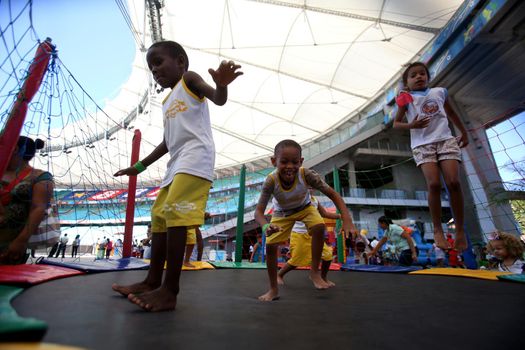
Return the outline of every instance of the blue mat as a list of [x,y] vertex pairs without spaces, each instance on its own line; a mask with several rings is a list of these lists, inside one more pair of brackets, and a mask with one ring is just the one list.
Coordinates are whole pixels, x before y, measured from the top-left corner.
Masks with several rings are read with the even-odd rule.
[[65,267],[82,271],[89,273],[105,272],[125,270],[142,270],[149,269],[149,263],[137,258],[124,258],[115,260],[111,259],[105,259],[90,261],[66,262],[62,262],[45,258],[36,262],[39,264],[44,264]]
[[419,266],[391,266],[373,265],[351,264],[346,264],[341,266],[341,271],[351,271],[370,272],[393,273],[406,273],[419,270],[423,268]]
[[511,274],[507,275],[498,275],[497,278],[501,280],[505,280],[514,282],[525,283],[525,274]]

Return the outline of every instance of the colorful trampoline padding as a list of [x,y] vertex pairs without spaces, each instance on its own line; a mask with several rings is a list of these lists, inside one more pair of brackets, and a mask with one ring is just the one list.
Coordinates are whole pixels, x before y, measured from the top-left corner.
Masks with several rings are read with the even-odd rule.
[[0,266],[0,284],[21,285],[33,285],[51,280],[83,274],[83,272],[68,268],[56,266],[23,264],[21,265],[4,265]]
[[39,264],[52,265],[74,269],[89,273],[116,271],[125,270],[134,270],[149,269],[149,264],[141,259],[133,258],[123,258],[121,259],[104,259],[89,261],[67,262],[62,262],[49,259],[43,259],[37,262]]
[[[194,268],[186,266],[183,265],[182,270],[185,271],[201,270],[208,269],[215,269],[214,266],[207,262],[201,261],[191,261],[191,264],[195,266]],[[150,259],[142,259],[149,264],[151,263]],[[166,269],[166,265],[165,263],[164,269]]]
[[266,263],[262,263],[236,262],[210,262],[215,268],[220,269],[266,269]]
[[410,274],[425,275],[438,275],[451,276],[473,278],[489,280],[498,280],[498,276],[503,275],[508,275],[512,273],[506,272],[483,270],[475,270],[455,268],[432,268],[418,271],[410,272]]
[[10,286],[0,285],[0,338],[4,342],[13,341],[11,342],[22,341],[37,341],[42,339],[47,330],[47,325],[45,322],[31,318],[23,318],[19,316],[11,305],[11,301],[24,290],[18,287]]
[[368,272],[391,273],[408,273],[414,271],[420,270],[422,268],[418,266],[391,266],[375,265],[353,264],[345,264],[341,266],[341,271],[349,271]]
[[507,274],[503,275],[498,275],[497,277],[498,279],[503,280],[521,283],[525,283],[525,274]]
[[[341,264],[337,263],[331,263],[329,270],[332,271],[340,271],[341,269]],[[310,266],[300,266],[295,269],[299,270],[310,270]],[[286,263],[278,263],[279,268],[282,268],[285,264]]]

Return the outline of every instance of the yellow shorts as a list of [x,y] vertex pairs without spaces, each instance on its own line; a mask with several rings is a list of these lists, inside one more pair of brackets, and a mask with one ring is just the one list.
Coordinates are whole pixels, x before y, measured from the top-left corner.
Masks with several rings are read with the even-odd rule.
[[194,228],[188,228],[187,230],[187,234],[186,245],[195,245],[196,243],[196,229]]
[[192,228],[204,224],[204,215],[209,192],[212,183],[202,178],[186,174],[176,174],[171,184],[167,187],[161,188],[151,210],[151,228],[152,232],[166,232],[168,227],[187,227]]
[[[307,233],[301,234],[303,233],[292,232],[290,239],[290,249],[291,259],[287,263],[294,266],[311,266],[311,236]],[[328,244],[324,243],[322,253],[322,261],[333,261],[333,253],[332,249]]]
[[320,225],[325,225],[324,221],[316,207],[310,205],[298,212],[286,217],[278,217],[272,216],[271,223],[281,228],[281,231],[275,233],[271,235],[266,237],[266,244],[276,244],[286,242],[290,238],[290,234],[293,227],[296,221],[300,221],[304,222],[308,230],[315,226]]

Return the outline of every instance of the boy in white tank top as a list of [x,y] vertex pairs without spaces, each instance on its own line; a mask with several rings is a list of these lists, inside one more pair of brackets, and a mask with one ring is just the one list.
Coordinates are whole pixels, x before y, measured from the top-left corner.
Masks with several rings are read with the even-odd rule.
[[[262,301],[272,301],[279,298],[277,275],[277,253],[279,244],[287,241],[290,237],[291,229],[296,221],[304,222],[312,237],[312,259],[310,277],[316,289],[326,289],[330,286],[322,279],[319,268],[324,239],[325,224],[317,209],[311,205],[309,189],[311,187],[320,191],[331,199],[339,210],[343,221],[342,229],[346,235],[351,234],[356,237],[357,232],[347,208],[341,196],[323,181],[318,174],[311,170],[300,167],[303,161],[301,145],[292,140],[283,140],[277,144],[274,150],[274,155],[271,159],[272,163],[277,169],[266,178],[255,212],[255,219],[262,227],[263,233],[267,236],[266,243],[267,265],[270,289],[258,299]],[[264,212],[272,194],[273,198],[274,211],[270,223],[267,223]]]
[[[215,88],[207,84],[199,74],[188,70],[189,61],[185,51],[178,43],[171,41],[161,41],[152,45],[147,52],[147,62],[155,81],[163,88],[172,88],[171,92],[163,103],[164,123],[164,137],[161,143],[146,157],[131,167],[117,171],[114,176],[136,176],[168,152],[170,156],[165,176],[160,185],[161,189],[151,211],[152,219],[152,252],[150,268],[144,281],[125,286],[114,284],[113,289],[127,297],[132,302],[147,311],[175,310],[179,289],[179,281],[187,239],[188,229],[204,224],[204,212],[213,177],[215,151],[208,108],[206,98],[218,105],[224,105],[227,100],[227,86],[240,75],[239,66],[232,61],[223,61],[217,70],[209,69],[208,71],[216,84]],[[164,264],[166,260],[167,265],[165,275],[163,280]]]

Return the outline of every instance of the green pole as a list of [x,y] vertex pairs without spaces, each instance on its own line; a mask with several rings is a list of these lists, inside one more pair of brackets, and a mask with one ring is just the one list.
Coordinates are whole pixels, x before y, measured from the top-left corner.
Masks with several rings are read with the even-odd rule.
[[246,169],[245,165],[242,165],[240,173],[239,193],[238,210],[237,216],[236,239],[235,262],[239,264],[242,260],[243,237],[244,229],[244,217],[245,195],[245,187]]
[[[340,263],[344,263],[344,239],[343,235],[339,234],[338,236],[337,234],[337,261]],[[334,190],[339,194],[341,194],[340,185],[340,181],[339,176],[338,169],[335,165],[333,169],[334,186]],[[339,218],[336,222],[335,233],[340,232],[342,226],[342,222]],[[337,208],[337,213],[341,213],[340,212]]]

